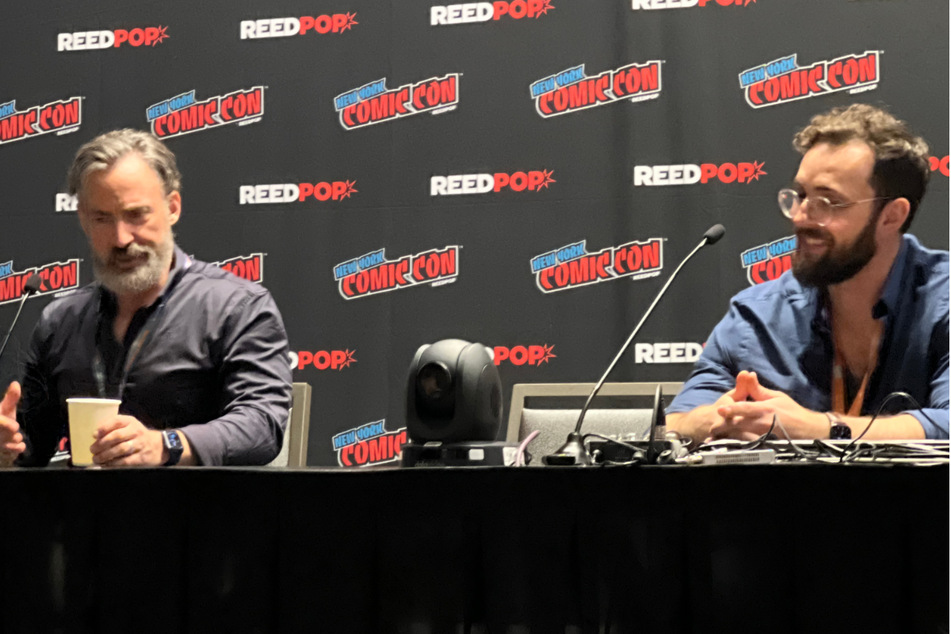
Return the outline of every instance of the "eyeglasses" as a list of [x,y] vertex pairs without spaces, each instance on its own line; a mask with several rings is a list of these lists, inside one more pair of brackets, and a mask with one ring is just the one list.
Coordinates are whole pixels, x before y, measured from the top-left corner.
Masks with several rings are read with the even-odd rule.
[[820,226],[826,226],[834,212],[843,209],[865,202],[888,199],[885,197],[877,197],[844,203],[832,203],[828,198],[821,196],[803,196],[794,189],[786,188],[779,191],[778,198],[779,207],[786,217],[793,219],[803,205],[808,201],[807,216],[814,222]]

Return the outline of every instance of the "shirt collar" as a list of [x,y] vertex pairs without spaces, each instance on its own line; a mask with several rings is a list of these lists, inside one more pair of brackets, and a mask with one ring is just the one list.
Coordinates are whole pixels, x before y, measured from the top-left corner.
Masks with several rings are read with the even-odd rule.
[[[901,300],[901,293],[905,284],[903,280],[907,266],[907,256],[910,242],[915,239],[911,236],[904,235],[900,248],[884,284],[880,298],[873,307],[872,312],[873,319],[879,319],[893,312]],[[803,293],[816,293],[817,307],[812,322],[812,329],[819,331],[829,331],[829,304],[828,293],[815,288],[801,286]]]
[[902,289],[905,283],[903,280],[907,266],[907,255],[909,248],[909,243],[913,239],[905,234],[902,239],[900,248],[884,284],[880,298],[873,308],[873,317],[878,320],[896,309],[901,297]]

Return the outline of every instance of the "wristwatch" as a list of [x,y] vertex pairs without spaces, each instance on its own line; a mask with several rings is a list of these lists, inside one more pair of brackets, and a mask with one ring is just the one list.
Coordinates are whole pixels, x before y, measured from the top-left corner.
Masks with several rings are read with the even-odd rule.
[[832,412],[825,412],[826,417],[829,419],[830,425],[830,433],[829,438],[832,440],[848,440],[852,438],[852,429],[845,423],[841,419],[838,415]]
[[164,447],[168,450],[169,456],[163,466],[172,466],[178,463],[184,451],[184,447],[178,432],[175,430],[163,430],[162,433]]

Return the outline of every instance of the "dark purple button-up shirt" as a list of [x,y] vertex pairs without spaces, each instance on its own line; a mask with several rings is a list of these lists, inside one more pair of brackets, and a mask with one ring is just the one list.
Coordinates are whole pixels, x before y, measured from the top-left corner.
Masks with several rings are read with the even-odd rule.
[[[59,439],[68,432],[66,398],[104,396],[115,398],[121,393],[120,413],[133,416],[154,429],[176,428],[183,432],[202,465],[266,464],[280,452],[291,399],[291,383],[287,339],[280,313],[267,290],[207,263],[192,260],[176,247],[175,263],[164,291],[155,303],[136,312],[123,342],[116,341],[112,332],[116,308],[114,295],[95,283],[46,306],[32,336],[17,419],[27,438],[28,450],[19,461],[25,465],[46,465],[56,449]],[[128,365],[128,354],[145,326],[151,333],[142,337],[143,346]],[[101,358],[105,381],[97,381],[96,359]]]

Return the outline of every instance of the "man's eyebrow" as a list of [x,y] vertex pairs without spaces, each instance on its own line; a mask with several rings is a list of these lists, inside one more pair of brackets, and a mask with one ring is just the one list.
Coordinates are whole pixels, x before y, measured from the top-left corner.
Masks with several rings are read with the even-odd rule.
[[[841,195],[841,192],[839,190],[826,186],[819,186],[812,188],[816,191],[823,194],[830,194]],[[800,182],[798,180],[794,180],[791,184],[792,187],[803,191],[807,188]]]

